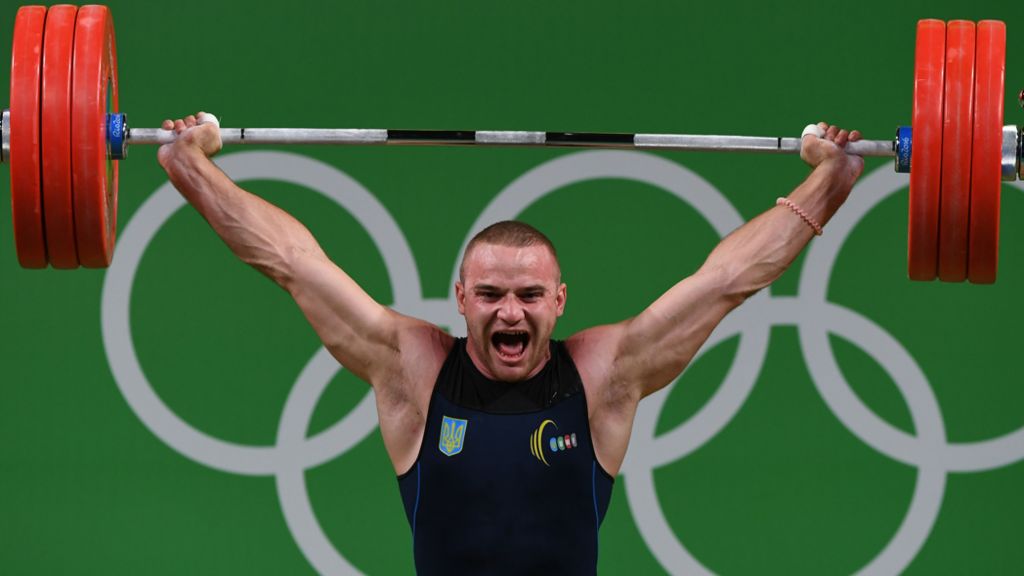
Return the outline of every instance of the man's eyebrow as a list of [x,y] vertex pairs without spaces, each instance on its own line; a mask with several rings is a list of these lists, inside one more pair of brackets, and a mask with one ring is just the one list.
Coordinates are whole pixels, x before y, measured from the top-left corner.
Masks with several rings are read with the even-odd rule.
[[[472,287],[473,292],[504,292],[509,291],[505,288],[504,288],[488,284],[477,284]],[[515,293],[536,292],[546,293],[547,289],[544,285],[538,284],[536,285],[531,285],[515,289]]]

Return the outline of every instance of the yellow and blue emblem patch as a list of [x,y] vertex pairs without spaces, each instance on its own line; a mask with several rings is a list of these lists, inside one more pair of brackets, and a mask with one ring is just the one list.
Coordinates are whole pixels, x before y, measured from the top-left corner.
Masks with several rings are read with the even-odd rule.
[[468,425],[467,420],[443,416],[439,445],[439,450],[447,456],[453,456],[461,452],[463,448],[465,436]]

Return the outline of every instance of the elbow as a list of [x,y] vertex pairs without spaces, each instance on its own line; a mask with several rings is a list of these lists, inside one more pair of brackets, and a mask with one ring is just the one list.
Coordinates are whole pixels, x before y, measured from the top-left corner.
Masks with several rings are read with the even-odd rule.
[[270,251],[255,250],[237,254],[242,262],[256,270],[286,291],[293,294],[298,283],[296,279],[300,276],[302,267],[309,265],[302,261],[304,256],[294,249],[283,248]]
[[300,236],[269,238],[259,237],[241,250],[235,250],[242,261],[270,279],[287,291],[291,292],[298,280],[320,269],[327,259],[326,255],[316,242],[307,233]]
[[247,262],[288,292],[294,295],[296,289],[301,283],[296,280],[303,276],[303,270],[315,265],[311,259],[316,258],[308,251],[296,246],[284,247],[272,257],[262,261]]
[[240,260],[274,282],[286,291],[291,292],[294,285],[295,273],[294,263],[285,254],[254,251],[243,253],[236,253]]
[[712,281],[720,288],[718,292],[725,301],[733,308],[737,307],[773,282],[785,269],[778,270],[774,267],[762,265],[748,266],[740,266],[728,264],[706,266],[702,272],[710,276]]

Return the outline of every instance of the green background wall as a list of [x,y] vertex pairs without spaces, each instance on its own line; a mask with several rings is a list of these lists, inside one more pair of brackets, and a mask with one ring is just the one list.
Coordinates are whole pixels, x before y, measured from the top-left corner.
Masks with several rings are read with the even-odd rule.
[[[752,369],[749,395],[709,439],[649,472],[654,492],[644,492],[643,460],[671,445],[650,445],[650,429],[634,433],[631,467],[619,479],[601,538],[600,572],[607,574],[681,573],[694,567],[678,560],[679,543],[706,569],[721,574],[840,574],[858,571],[889,549],[898,559],[879,572],[998,574],[1024,572],[1024,379],[1020,371],[1024,242],[1024,196],[1017,186],[1004,185],[1000,280],[994,287],[910,282],[905,279],[906,180],[881,160],[870,160],[865,174],[903,188],[868,209],[839,249],[827,286],[827,300],[846,315],[839,323],[817,314],[800,278],[822,272],[822,263],[801,258],[768,294],[736,322],[752,335],[727,334],[688,370],[649,419],[655,434],[686,444],[685,428],[733,374]],[[279,431],[285,401],[320,344],[286,294],[235,260],[191,208],[172,213],[143,253],[130,291],[112,271],[24,271],[16,265],[7,201],[0,206],[0,573],[291,574],[334,569],[340,556],[364,574],[412,573],[410,536],[379,434],[371,423],[344,433],[352,448],[320,438],[322,464],[305,459],[313,448]],[[220,114],[224,126],[307,126],[723,133],[796,136],[807,122],[827,119],[883,140],[911,116],[914,26],[918,18],[1002,18],[1008,25],[1007,124],[1024,123],[1014,95],[1024,84],[1020,58],[1024,8],[1008,0],[888,2],[262,2],[183,2],[111,2],[117,30],[122,104],[133,126],[157,126],[162,119],[204,109]],[[656,186],[620,176],[573,182],[529,206],[520,216],[548,231],[560,249],[571,298],[557,335],[632,315],[698,266],[719,237],[699,210]],[[288,148],[351,177],[380,201],[410,247],[417,303],[459,328],[447,302],[460,247],[489,202],[518,177],[550,161],[574,162],[571,150]],[[310,188],[262,177],[243,184],[305,221],[335,260],[385,304],[411,285],[395,287],[373,234],[387,235]],[[808,169],[793,157],[661,153],[668,173],[696,174],[749,220],[802,180]],[[172,448],[128,402],[121,390],[147,382],[172,413],[208,438],[253,448],[244,462],[199,459],[194,438]],[[119,228],[123,229],[166,181],[151,148],[137,147],[121,165]],[[340,371],[315,401],[306,435],[312,438],[343,420],[366,395],[366,386]],[[876,445],[850,430],[817,390],[844,381],[878,419]],[[141,373],[133,380],[118,373],[112,344],[128,334],[102,325],[113,310],[126,310]],[[289,526],[282,499],[308,497],[315,528]],[[827,351],[830,344],[843,378],[810,368]],[[17,5],[8,1],[0,11],[0,38],[9,38]],[[763,364],[744,355],[760,330],[767,338]],[[651,501],[662,509],[671,540],[658,539]],[[878,328],[868,342],[845,334],[866,325]],[[645,156],[625,155],[611,161],[640,166]],[[10,41],[2,40],[0,63],[9,57]]]

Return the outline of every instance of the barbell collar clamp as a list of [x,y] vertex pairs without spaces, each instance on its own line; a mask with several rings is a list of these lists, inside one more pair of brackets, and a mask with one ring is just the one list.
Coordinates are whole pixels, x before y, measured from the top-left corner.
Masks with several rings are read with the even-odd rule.
[[109,159],[114,160],[121,160],[127,157],[127,137],[128,130],[127,115],[123,113],[113,113],[107,115],[107,154]]
[[1005,125],[1002,130],[1001,173],[1001,181],[1013,181],[1017,179],[1018,174],[1020,167],[1020,148],[1019,144],[1020,134],[1018,127],[1013,125]]
[[0,164],[4,163],[9,158],[10,150],[10,109],[4,109],[0,115],[0,140],[3,140],[0,143]]
[[909,173],[911,169],[912,135],[912,128],[909,126],[898,126],[896,135],[895,171],[898,173]]

